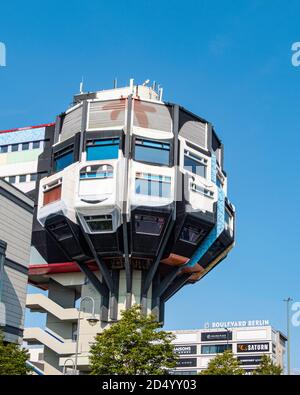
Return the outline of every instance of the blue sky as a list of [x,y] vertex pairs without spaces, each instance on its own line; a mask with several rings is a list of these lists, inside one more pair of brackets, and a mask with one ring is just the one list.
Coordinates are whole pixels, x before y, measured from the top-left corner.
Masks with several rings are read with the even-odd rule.
[[[53,1],[2,2],[0,13],[0,40],[7,46],[7,67],[0,67],[0,129],[19,127],[49,122],[69,104],[83,75],[86,91],[112,87],[113,79],[117,77],[120,85],[125,85],[131,77],[141,83],[147,78],[158,81],[164,88],[164,99],[180,104],[211,121],[214,125],[225,146],[225,168],[228,174],[229,196],[237,211],[237,235],[236,246],[227,259],[199,283],[183,288],[166,306],[166,329],[199,328],[207,321],[250,319],[269,319],[276,328],[285,331],[285,307],[281,299],[289,295],[300,302],[299,220],[300,162],[298,148],[300,143],[299,124],[300,69],[291,65],[291,44],[300,40],[299,1],[258,0],[196,1],[93,1]],[[292,329],[292,367],[300,369],[300,327]],[[27,317],[27,323],[32,324],[38,318]]]

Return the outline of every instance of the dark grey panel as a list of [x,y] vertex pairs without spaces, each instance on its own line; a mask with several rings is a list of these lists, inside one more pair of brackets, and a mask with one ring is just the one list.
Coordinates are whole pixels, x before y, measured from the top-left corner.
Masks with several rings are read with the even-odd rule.
[[4,325],[6,326],[0,326],[0,330],[5,331],[3,332],[18,336],[22,337],[23,335],[23,329],[9,325]]
[[13,261],[13,260],[6,258],[5,261],[5,266],[9,267],[17,271],[27,275],[28,273],[28,268],[23,266],[23,265],[18,264],[18,263]]
[[183,359],[179,359],[177,363],[177,367],[196,367],[197,365],[197,358],[181,358]]

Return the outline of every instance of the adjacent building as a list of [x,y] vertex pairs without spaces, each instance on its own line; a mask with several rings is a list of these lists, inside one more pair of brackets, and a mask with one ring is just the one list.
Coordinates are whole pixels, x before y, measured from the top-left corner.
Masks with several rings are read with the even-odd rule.
[[0,300],[1,304],[0,311],[0,327],[5,333],[5,340],[22,342],[28,269],[31,256],[38,256],[39,262],[44,262],[37,252],[31,245],[34,204],[36,193],[36,187],[40,179],[46,175],[50,165],[49,158],[45,153],[52,144],[54,132],[54,123],[0,131]]
[[25,305],[26,297],[28,269],[30,256],[31,234],[33,216],[34,204],[32,200],[22,192],[2,179],[0,179],[0,328],[4,333],[6,341],[15,342],[21,342],[23,334]]
[[47,174],[50,164],[44,154],[45,150],[52,144],[54,131],[54,124],[44,124],[16,129],[4,130],[0,131],[0,178],[4,178],[8,182],[16,187],[26,193],[34,191],[38,180]]
[[268,355],[274,363],[284,368],[285,345],[287,340],[286,336],[279,331],[275,329],[267,322],[255,321],[250,322],[242,321],[238,322],[232,327],[223,325],[205,329],[191,330],[178,330],[172,331],[177,338],[174,342],[175,348],[180,357],[177,367],[174,372],[176,374],[197,374],[206,369],[210,360],[218,354],[230,349],[236,358],[240,361],[241,365],[249,375],[259,365],[263,355]]

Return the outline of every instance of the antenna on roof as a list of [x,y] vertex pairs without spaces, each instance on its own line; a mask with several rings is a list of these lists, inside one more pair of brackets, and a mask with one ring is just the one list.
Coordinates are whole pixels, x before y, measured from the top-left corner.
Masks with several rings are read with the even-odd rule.
[[143,82],[142,86],[147,86],[145,85],[149,84],[150,80],[148,79]]
[[162,101],[163,92],[163,88],[161,86],[159,89],[159,100]]
[[83,92],[83,76],[80,83],[79,93],[82,94]]
[[117,78],[114,78],[114,85],[113,86],[115,90],[117,87]]
[[134,80],[132,77],[130,80],[130,88],[133,92]]

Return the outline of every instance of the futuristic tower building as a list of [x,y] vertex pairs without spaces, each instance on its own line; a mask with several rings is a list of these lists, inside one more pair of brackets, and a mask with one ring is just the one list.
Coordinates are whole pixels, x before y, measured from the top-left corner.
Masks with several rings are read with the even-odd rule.
[[[130,87],[76,95],[72,107],[57,118],[52,152],[51,173],[40,181],[37,214],[39,225],[34,228],[33,243],[48,263],[55,262],[74,261],[87,276],[102,296],[102,320],[118,319],[118,305],[127,309],[133,302],[142,304],[145,310],[159,312],[159,319],[163,321],[163,307],[165,302],[184,285],[199,280],[218,262],[226,256],[234,241],[234,209],[227,199],[227,179],[223,167],[223,146],[210,123],[177,105],[162,102],[157,92],[147,86],[134,86],[132,81]],[[101,280],[94,275],[86,263],[95,261],[101,273]]]
[[120,312],[136,303],[141,304],[146,313],[153,312],[161,322],[164,318],[164,303],[185,285],[197,282],[227,255],[234,243],[234,231],[235,211],[227,196],[227,178],[223,165],[223,146],[211,123],[180,106],[162,101],[162,92],[144,85],[137,85],[131,80],[128,87],[75,95],[72,106],[57,117],[52,142],[43,152],[43,159],[51,168],[47,176],[40,179],[33,231],[33,244],[50,267],[60,262],[73,262],[87,278],[99,295],[99,313],[102,324],[120,319]]

